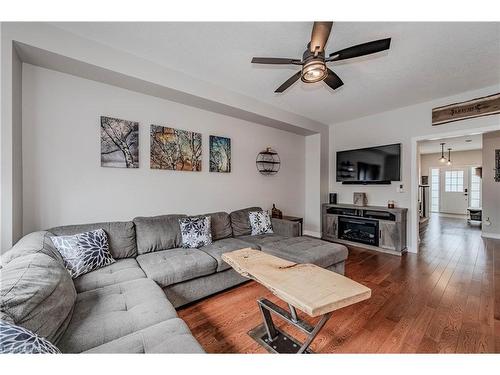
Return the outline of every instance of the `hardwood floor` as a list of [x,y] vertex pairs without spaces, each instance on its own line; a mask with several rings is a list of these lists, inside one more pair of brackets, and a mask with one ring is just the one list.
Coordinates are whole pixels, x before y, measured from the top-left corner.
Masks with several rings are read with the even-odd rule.
[[[346,265],[346,276],[364,284],[372,289],[372,297],[367,301],[336,311],[310,347],[313,351],[323,353],[500,353],[500,240],[481,239],[479,227],[469,227],[464,220],[436,216],[431,219],[422,239],[419,254],[408,254],[402,257],[351,248]],[[201,301],[179,310],[180,317],[185,320],[195,336],[208,353],[266,353],[246,333],[262,321],[255,299],[263,296],[285,307],[265,288],[254,282],[249,282]],[[277,325],[303,340],[301,332],[282,324],[276,319]],[[301,314],[302,319],[316,321]]]

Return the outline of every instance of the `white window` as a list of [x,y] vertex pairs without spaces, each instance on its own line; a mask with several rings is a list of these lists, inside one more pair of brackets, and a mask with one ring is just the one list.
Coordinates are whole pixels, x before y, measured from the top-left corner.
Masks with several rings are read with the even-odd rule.
[[445,192],[463,192],[464,190],[464,172],[465,171],[461,170],[452,171],[454,170],[450,171],[445,171]]
[[430,186],[431,192],[431,212],[439,212],[439,194],[440,184],[439,186],[440,170],[437,168],[432,168],[431,171],[431,188]]
[[471,178],[470,199],[470,207],[473,208],[477,208],[481,207],[481,179],[478,175],[477,177],[475,170],[477,169],[475,167],[471,167]]

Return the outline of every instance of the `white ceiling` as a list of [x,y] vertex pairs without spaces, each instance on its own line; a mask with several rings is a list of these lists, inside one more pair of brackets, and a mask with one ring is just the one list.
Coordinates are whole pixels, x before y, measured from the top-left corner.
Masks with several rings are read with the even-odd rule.
[[342,22],[334,24],[326,50],[330,52],[364,42],[392,36],[391,50],[374,55],[330,64],[331,68],[344,80],[344,86],[334,92],[322,83],[306,85],[299,81],[283,94],[275,94],[273,90],[297,71],[297,66],[279,66],[251,65],[252,56],[300,58],[310,37],[312,23],[295,22],[259,23],[178,23],[174,22],[150,23],[141,22],[133,23],[53,23],[57,26],[79,35],[128,52],[170,68],[249,96],[277,107],[328,124],[359,117],[500,83],[500,23],[402,23]]
[[[461,151],[482,149],[482,134],[475,134],[473,135],[463,136],[457,137],[438,139],[428,140],[430,141],[424,141],[420,143],[420,154],[441,153],[441,147],[440,143],[445,143],[444,148],[446,153],[448,148],[452,148],[452,151]],[[467,142],[468,139],[471,142]]]

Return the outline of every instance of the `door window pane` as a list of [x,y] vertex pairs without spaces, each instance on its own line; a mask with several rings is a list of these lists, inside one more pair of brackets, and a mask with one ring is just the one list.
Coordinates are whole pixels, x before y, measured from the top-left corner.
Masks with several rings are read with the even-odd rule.
[[464,171],[462,170],[458,170],[456,171],[445,171],[445,192],[463,192],[464,190]]

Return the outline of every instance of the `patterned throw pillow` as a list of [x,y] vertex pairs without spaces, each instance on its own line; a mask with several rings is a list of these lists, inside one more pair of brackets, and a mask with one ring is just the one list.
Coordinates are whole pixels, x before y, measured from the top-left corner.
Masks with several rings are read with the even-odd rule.
[[103,229],[96,230],[69,236],[57,236],[51,237],[52,241],[64,260],[65,267],[73,278],[89,272],[109,265],[115,262],[109,251],[108,241],[107,236]]
[[208,245],[212,243],[211,226],[211,218],[208,216],[204,217],[191,217],[183,218],[179,219],[180,226],[182,238],[182,247],[187,248],[197,248]]
[[22,327],[15,325],[3,320],[0,320],[0,354],[57,354],[61,353],[60,350],[47,340],[44,338]]
[[249,212],[249,219],[251,226],[252,231],[250,235],[256,235],[263,234],[274,233],[272,227],[271,219],[268,211],[256,211],[254,212]]

